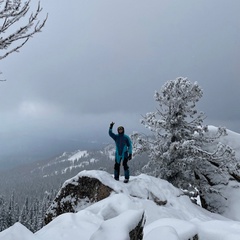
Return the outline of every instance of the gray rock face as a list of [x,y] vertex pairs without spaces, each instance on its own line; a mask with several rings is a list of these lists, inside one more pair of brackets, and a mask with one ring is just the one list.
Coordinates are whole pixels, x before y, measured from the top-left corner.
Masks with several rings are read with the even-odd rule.
[[129,233],[130,240],[142,240],[143,238],[143,229],[145,222],[144,215],[143,215],[137,226]]
[[103,199],[108,197],[113,190],[109,187],[105,185],[97,179],[83,176],[72,182],[65,185],[60,191],[51,205],[47,212],[45,216],[45,224],[47,224],[53,220],[56,217],[64,213],[71,212],[76,212],[90,205]]

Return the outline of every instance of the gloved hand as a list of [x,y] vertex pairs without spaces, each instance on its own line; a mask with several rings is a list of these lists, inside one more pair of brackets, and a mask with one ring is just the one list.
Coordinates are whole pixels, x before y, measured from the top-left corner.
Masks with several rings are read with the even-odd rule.
[[110,129],[112,129],[114,124],[116,123],[112,122],[110,124]]
[[129,160],[133,159],[132,158],[132,154],[129,154],[128,159]]

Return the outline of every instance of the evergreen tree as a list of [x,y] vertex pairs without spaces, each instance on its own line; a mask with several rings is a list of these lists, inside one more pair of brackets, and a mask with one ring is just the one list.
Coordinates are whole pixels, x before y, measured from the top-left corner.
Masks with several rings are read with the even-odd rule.
[[24,204],[22,207],[22,208],[19,218],[19,222],[29,229],[30,229],[31,225],[30,222],[30,218],[29,214],[30,216],[29,212],[30,213],[29,209],[30,211],[29,203],[29,199],[27,196]]
[[15,196],[13,192],[12,194],[9,201],[8,208],[8,213],[6,217],[7,223],[8,226],[12,226],[15,222],[16,224],[17,219],[16,221],[17,211],[16,213],[17,208],[15,204]]
[[2,231],[7,228],[8,228],[8,226],[6,220],[7,213],[6,208],[7,210],[6,205],[6,203],[4,198],[1,196],[0,202],[1,200],[0,207],[0,231]]
[[203,91],[196,82],[192,83],[186,78],[181,77],[174,80],[168,81],[162,88],[160,92],[156,92],[154,96],[160,107],[154,112],[147,113],[140,123],[144,124],[154,135],[147,138],[136,133],[132,135],[135,153],[149,152],[150,161],[144,168],[144,170],[154,175],[167,180],[177,187],[189,190],[198,189],[201,199],[203,207],[215,212],[222,212],[221,207],[225,200],[223,192],[230,179],[239,180],[239,167],[236,160],[234,151],[230,147],[220,143],[216,144],[219,137],[227,134],[225,128],[219,127],[214,134],[208,131],[208,126],[203,126],[203,122],[205,117],[203,113],[196,110],[196,104],[203,95]]

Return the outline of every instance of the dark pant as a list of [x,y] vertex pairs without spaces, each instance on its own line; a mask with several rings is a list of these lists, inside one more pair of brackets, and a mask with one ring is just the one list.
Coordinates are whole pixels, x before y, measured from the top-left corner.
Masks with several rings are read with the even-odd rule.
[[[128,159],[126,158],[125,157],[123,161],[123,165],[124,171],[125,179],[129,179],[129,167],[127,163],[128,163]],[[114,178],[117,180],[119,180],[120,168],[121,160],[120,162],[120,163],[119,163],[115,161],[114,170]]]

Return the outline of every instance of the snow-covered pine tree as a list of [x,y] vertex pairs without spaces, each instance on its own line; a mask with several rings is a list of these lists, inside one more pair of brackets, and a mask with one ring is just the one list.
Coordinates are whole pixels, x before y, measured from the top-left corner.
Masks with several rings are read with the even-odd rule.
[[203,207],[211,211],[221,213],[225,200],[223,190],[228,183],[230,179],[239,180],[239,167],[235,158],[235,153],[230,147],[220,143],[217,145],[217,140],[221,136],[226,134],[226,129],[221,127],[213,134],[208,131],[208,126],[203,126],[204,117],[204,113],[196,111],[196,104],[203,95],[203,91],[196,82],[192,83],[186,78],[179,77],[178,79],[168,81],[159,92],[156,91],[154,96],[159,106],[155,112],[151,112],[146,114],[141,121],[153,134],[150,138],[136,133],[132,135],[134,152],[139,153],[148,152],[150,161],[144,168],[144,171],[153,175],[167,180],[176,186],[191,191],[198,188]]
[[22,207],[19,217],[19,222],[29,229],[31,228],[30,219],[30,208],[29,197],[26,197],[24,205]]
[[8,215],[6,204],[7,206],[7,204],[4,197],[0,195],[0,231],[2,231],[10,226],[7,225],[7,213]]

